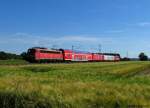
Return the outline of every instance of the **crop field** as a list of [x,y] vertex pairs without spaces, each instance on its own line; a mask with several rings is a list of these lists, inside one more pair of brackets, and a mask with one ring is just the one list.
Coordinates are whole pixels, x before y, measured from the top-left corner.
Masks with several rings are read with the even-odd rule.
[[0,104],[1,108],[121,108],[131,107],[150,108],[150,62],[137,62],[139,61],[131,62],[109,62],[83,63],[61,64],[29,64],[22,61],[21,64],[15,62],[11,63],[13,64],[0,61]]

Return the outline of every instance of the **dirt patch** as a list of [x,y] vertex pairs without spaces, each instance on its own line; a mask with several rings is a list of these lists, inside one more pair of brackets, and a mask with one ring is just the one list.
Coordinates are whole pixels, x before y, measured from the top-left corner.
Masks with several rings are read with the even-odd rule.
[[150,75],[150,69],[146,69],[146,70],[139,72],[138,72],[134,75]]
[[150,68],[140,71],[136,72],[132,72],[123,76],[127,77],[131,77],[138,76],[150,75]]

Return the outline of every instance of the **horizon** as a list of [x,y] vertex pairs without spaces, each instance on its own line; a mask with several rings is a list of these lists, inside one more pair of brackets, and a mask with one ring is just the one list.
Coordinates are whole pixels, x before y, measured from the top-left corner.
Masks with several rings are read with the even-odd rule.
[[124,1],[116,0],[92,0],[94,1],[88,0],[44,0],[46,1],[38,0],[40,1],[32,0],[29,1],[25,0],[14,0],[12,1],[8,0],[0,1],[0,38],[0,51],[4,51],[19,54],[24,51],[31,47],[38,46],[50,48],[54,47],[59,48],[71,49],[72,45],[75,46],[75,50],[88,51],[95,52],[99,50],[99,44],[102,48],[102,52],[113,53],[119,53],[123,57],[127,56],[127,55],[131,58],[137,58],[140,52],[143,52],[149,56],[150,56],[150,46],[149,42],[150,28],[150,14],[149,16],[150,6],[149,8],[150,1],[146,0],[141,1],[133,0],[122,0]]

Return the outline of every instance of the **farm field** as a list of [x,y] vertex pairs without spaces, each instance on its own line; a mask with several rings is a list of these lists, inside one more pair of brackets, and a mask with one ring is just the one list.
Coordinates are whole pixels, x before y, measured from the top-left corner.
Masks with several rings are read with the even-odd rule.
[[29,64],[23,61],[18,66],[19,62],[15,63],[14,61],[11,65],[11,62],[7,63],[0,60],[0,104],[1,108],[101,108],[136,107],[134,106],[146,108],[150,107],[150,62],[140,62],[136,61],[132,62],[109,62],[83,63],[61,64]]

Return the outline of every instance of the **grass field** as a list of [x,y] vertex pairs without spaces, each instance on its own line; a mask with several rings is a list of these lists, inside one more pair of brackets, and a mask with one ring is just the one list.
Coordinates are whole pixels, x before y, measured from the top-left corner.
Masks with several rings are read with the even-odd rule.
[[26,65],[24,64],[30,64],[26,61],[22,60],[15,60],[11,59],[13,60],[0,60],[0,65],[24,65],[22,64]]
[[136,106],[142,108],[150,108],[150,62],[115,62],[117,63],[111,62],[105,62],[103,63],[84,63],[62,64],[29,64],[23,63],[19,65],[15,65],[10,63],[4,63],[6,64],[0,63],[0,106],[3,108],[108,108],[131,107]]

